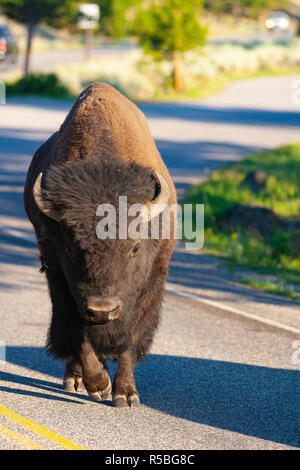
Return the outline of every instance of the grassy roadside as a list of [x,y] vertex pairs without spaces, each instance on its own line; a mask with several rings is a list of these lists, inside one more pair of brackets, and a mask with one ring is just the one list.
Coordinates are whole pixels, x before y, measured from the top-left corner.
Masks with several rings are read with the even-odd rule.
[[[201,80],[197,88],[190,88],[186,89],[182,92],[176,92],[171,89],[165,91],[157,89],[151,99],[148,99],[136,96],[125,88],[119,85],[119,81],[100,76],[98,79],[85,81],[83,88],[94,81],[105,81],[118,89],[129,98],[139,102],[167,102],[182,101],[206,98],[220,92],[232,83],[244,80],[265,77],[271,77],[287,75],[300,75],[300,67],[292,67],[288,68],[281,68],[276,70],[270,69],[266,69],[251,73],[222,74],[212,81],[208,80]],[[51,73],[35,73],[31,74],[26,78],[15,78],[6,80],[6,88],[7,96],[13,96],[17,95],[28,96],[43,96],[53,98],[72,99],[76,98],[81,89],[76,92],[55,73]]]
[[[239,281],[292,298],[299,298],[294,291],[294,287],[300,284],[300,248],[299,244],[300,236],[300,143],[295,143],[278,149],[259,153],[251,156],[239,162],[228,164],[212,174],[209,180],[190,189],[187,194],[185,203],[205,203],[205,241],[204,248],[206,252],[221,255],[225,258],[231,267],[237,266],[251,269],[262,275],[275,277],[275,281],[246,278]],[[254,171],[264,172],[266,178],[264,186],[258,190],[244,183],[245,177]],[[255,211],[256,220],[242,218],[248,211],[250,215]]]
[[[300,71],[300,39],[296,38],[289,41],[277,42],[268,41],[260,43],[209,45],[186,52],[183,58],[184,89],[180,92],[175,92],[172,86],[172,81],[173,72],[172,63],[168,60],[157,62],[143,53],[142,49],[135,49],[120,53],[96,55],[89,60],[70,63],[58,63],[50,72],[55,75],[57,82],[66,89],[69,96],[77,96],[88,84],[98,81],[106,81],[120,90],[128,97],[136,102],[149,101],[179,101],[203,98],[216,94],[235,81],[261,77],[284,75],[298,75]],[[44,76],[50,74],[35,74],[27,78],[26,87],[23,86],[22,71],[15,69],[12,73],[0,71],[0,79],[6,80],[8,93],[39,95],[58,97],[57,87],[53,87],[50,81],[46,89]],[[36,87],[38,78],[42,85]]]
[[267,77],[271,77],[291,75],[300,75],[300,67],[281,67],[277,69],[268,68],[253,72],[246,72],[222,74],[212,80],[201,80],[196,88],[191,87],[186,89],[181,92],[175,92],[174,90],[170,89],[164,92],[161,90],[156,90],[154,97],[151,101],[163,102],[180,101],[184,101],[190,99],[200,99],[207,98],[223,91],[226,87],[235,82],[244,80]]
[[268,281],[261,281],[254,279],[246,279],[248,278],[240,279],[238,278],[233,281],[255,288],[262,290],[295,300],[300,300],[300,294],[295,293],[293,289],[284,284],[279,285]]
[[34,74],[30,74],[29,76],[12,80],[6,82],[6,97],[15,96],[40,96],[52,98],[70,99],[75,97],[68,88],[58,77],[55,73],[38,73]]

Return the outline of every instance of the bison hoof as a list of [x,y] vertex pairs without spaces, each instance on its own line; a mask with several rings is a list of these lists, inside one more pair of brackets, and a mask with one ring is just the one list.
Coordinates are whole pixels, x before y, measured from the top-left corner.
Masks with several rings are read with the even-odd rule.
[[69,377],[63,380],[63,390],[70,392],[75,392],[73,391],[80,392],[84,392],[85,390],[84,386],[80,377]]
[[107,401],[107,400],[111,400],[112,398],[111,392],[112,390],[111,382],[109,382],[109,384],[107,388],[102,392],[101,396],[102,400]]
[[105,390],[101,391],[100,390],[96,392],[88,392],[88,394],[93,400],[98,401],[104,401],[111,400],[111,391],[112,389],[110,380],[109,379],[109,384]]
[[113,406],[119,408],[128,407],[128,406],[132,408],[139,407],[140,403],[139,398],[136,394],[132,395],[127,398],[125,395],[115,395],[113,398]]

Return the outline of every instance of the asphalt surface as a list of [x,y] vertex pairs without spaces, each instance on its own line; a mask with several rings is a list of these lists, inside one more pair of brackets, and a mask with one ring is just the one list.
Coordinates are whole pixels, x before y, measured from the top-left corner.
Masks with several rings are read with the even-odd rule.
[[[0,358],[7,360],[0,366],[0,449],[28,448],[34,444],[50,449],[68,448],[70,441],[88,449],[277,449],[300,448],[299,371],[299,350],[300,304],[234,284],[226,276],[226,272],[209,257],[184,252],[179,244],[171,264],[161,323],[148,359],[137,366],[135,374],[142,405],[140,409],[114,409],[109,402],[95,404],[87,395],[65,392],[61,386],[63,364],[48,357],[43,349],[50,316],[50,304],[44,277],[38,271],[37,252],[32,240],[32,230],[24,215],[22,193],[25,175],[32,153],[62,122],[71,104],[45,100],[10,100],[0,111],[0,303],[1,307]],[[273,147],[299,139],[299,109],[291,103],[291,83],[298,77],[281,77],[236,83],[218,96],[190,104],[142,104],[159,148],[174,178],[180,196],[188,184],[203,177],[223,162],[238,159],[255,150]],[[110,363],[110,373],[114,371],[115,365]]]
[[[79,62],[86,58],[87,54],[85,47],[76,49],[47,51],[32,54],[30,68],[34,72],[51,70],[55,65],[59,64]],[[122,55],[127,52],[129,52],[138,48],[137,45],[125,44],[123,45],[106,45],[94,47],[91,50],[91,55],[95,57],[99,56],[114,55]],[[23,68],[24,64],[24,56],[20,54],[18,61],[17,66]]]
[[[32,54],[30,66],[31,70],[37,72],[50,70],[56,65],[71,62],[77,62],[81,61],[85,58],[87,53],[84,45],[82,48],[65,50],[50,50]],[[271,42],[290,41],[294,36],[294,31],[280,32],[266,32],[258,32],[250,34],[235,35],[231,37],[224,37],[207,40],[211,44],[235,44],[237,45],[248,44],[252,45],[267,42]],[[110,55],[120,55],[140,48],[139,46],[134,44],[121,44],[119,45],[105,45],[92,47],[91,52],[91,56],[96,57]],[[23,68],[24,64],[24,55],[20,54],[18,61],[17,66]]]

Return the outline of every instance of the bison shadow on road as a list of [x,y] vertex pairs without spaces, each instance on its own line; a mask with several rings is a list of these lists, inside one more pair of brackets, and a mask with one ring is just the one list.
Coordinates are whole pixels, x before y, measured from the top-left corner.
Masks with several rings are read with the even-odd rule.
[[[136,367],[135,376],[142,403],[148,407],[173,416],[199,423],[283,444],[299,447],[300,408],[298,399],[300,380],[298,371],[263,367],[229,362],[194,358],[150,354],[144,364],[140,364]],[[7,361],[60,379],[63,373],[63,364],[48,357],[44,349],[39,347],[7,347]],[[0,376],[2,380],[22,385],[29,385],[47,393],[24,391],[25,395],[39,396],[56,401],[77,400],[78,404],[84,404],[89,398],[82,395],[64,392],[58,383],[24,376],[1,372]],[[110,372],[114,372],[116,364],[110,364]],[[14,389],[5,388],[1,390],[14,393]],[[15,393],[23,393],[18,386]],[[103,405],[98,405],[100,414]],[[56,395],[48,394],[56,391]]]

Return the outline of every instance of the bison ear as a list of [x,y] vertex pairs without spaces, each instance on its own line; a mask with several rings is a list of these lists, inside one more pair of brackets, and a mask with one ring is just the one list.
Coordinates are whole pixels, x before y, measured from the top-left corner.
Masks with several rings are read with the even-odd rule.
[[155,193],[153,199],[145,206],[145,210],[140,213],[146,224],[153,218],[160,214],[164,210],[168,204],[169,199],[170,195],[170,190],[168,184],[161,174],[154,172],[153,177],[155,181]]
[[46,202],[43,198],[43,194],[41,184],[43,174],[41,173],[40,173],[37,178],[34,184],[33,189],[33,194],[34,200],[36,204],[40,211],[48,217],[59,222],[60,220],[60,216],[59,212],[52,207],[50,202]]
[[152,176],[153,181],[154,185],[154,195],[152,199],[151,198],[151,202],[155,200],[159,195],[161,191],[161,184],[159,179],[156,173],[157,172],[153,172],[151,176]]

